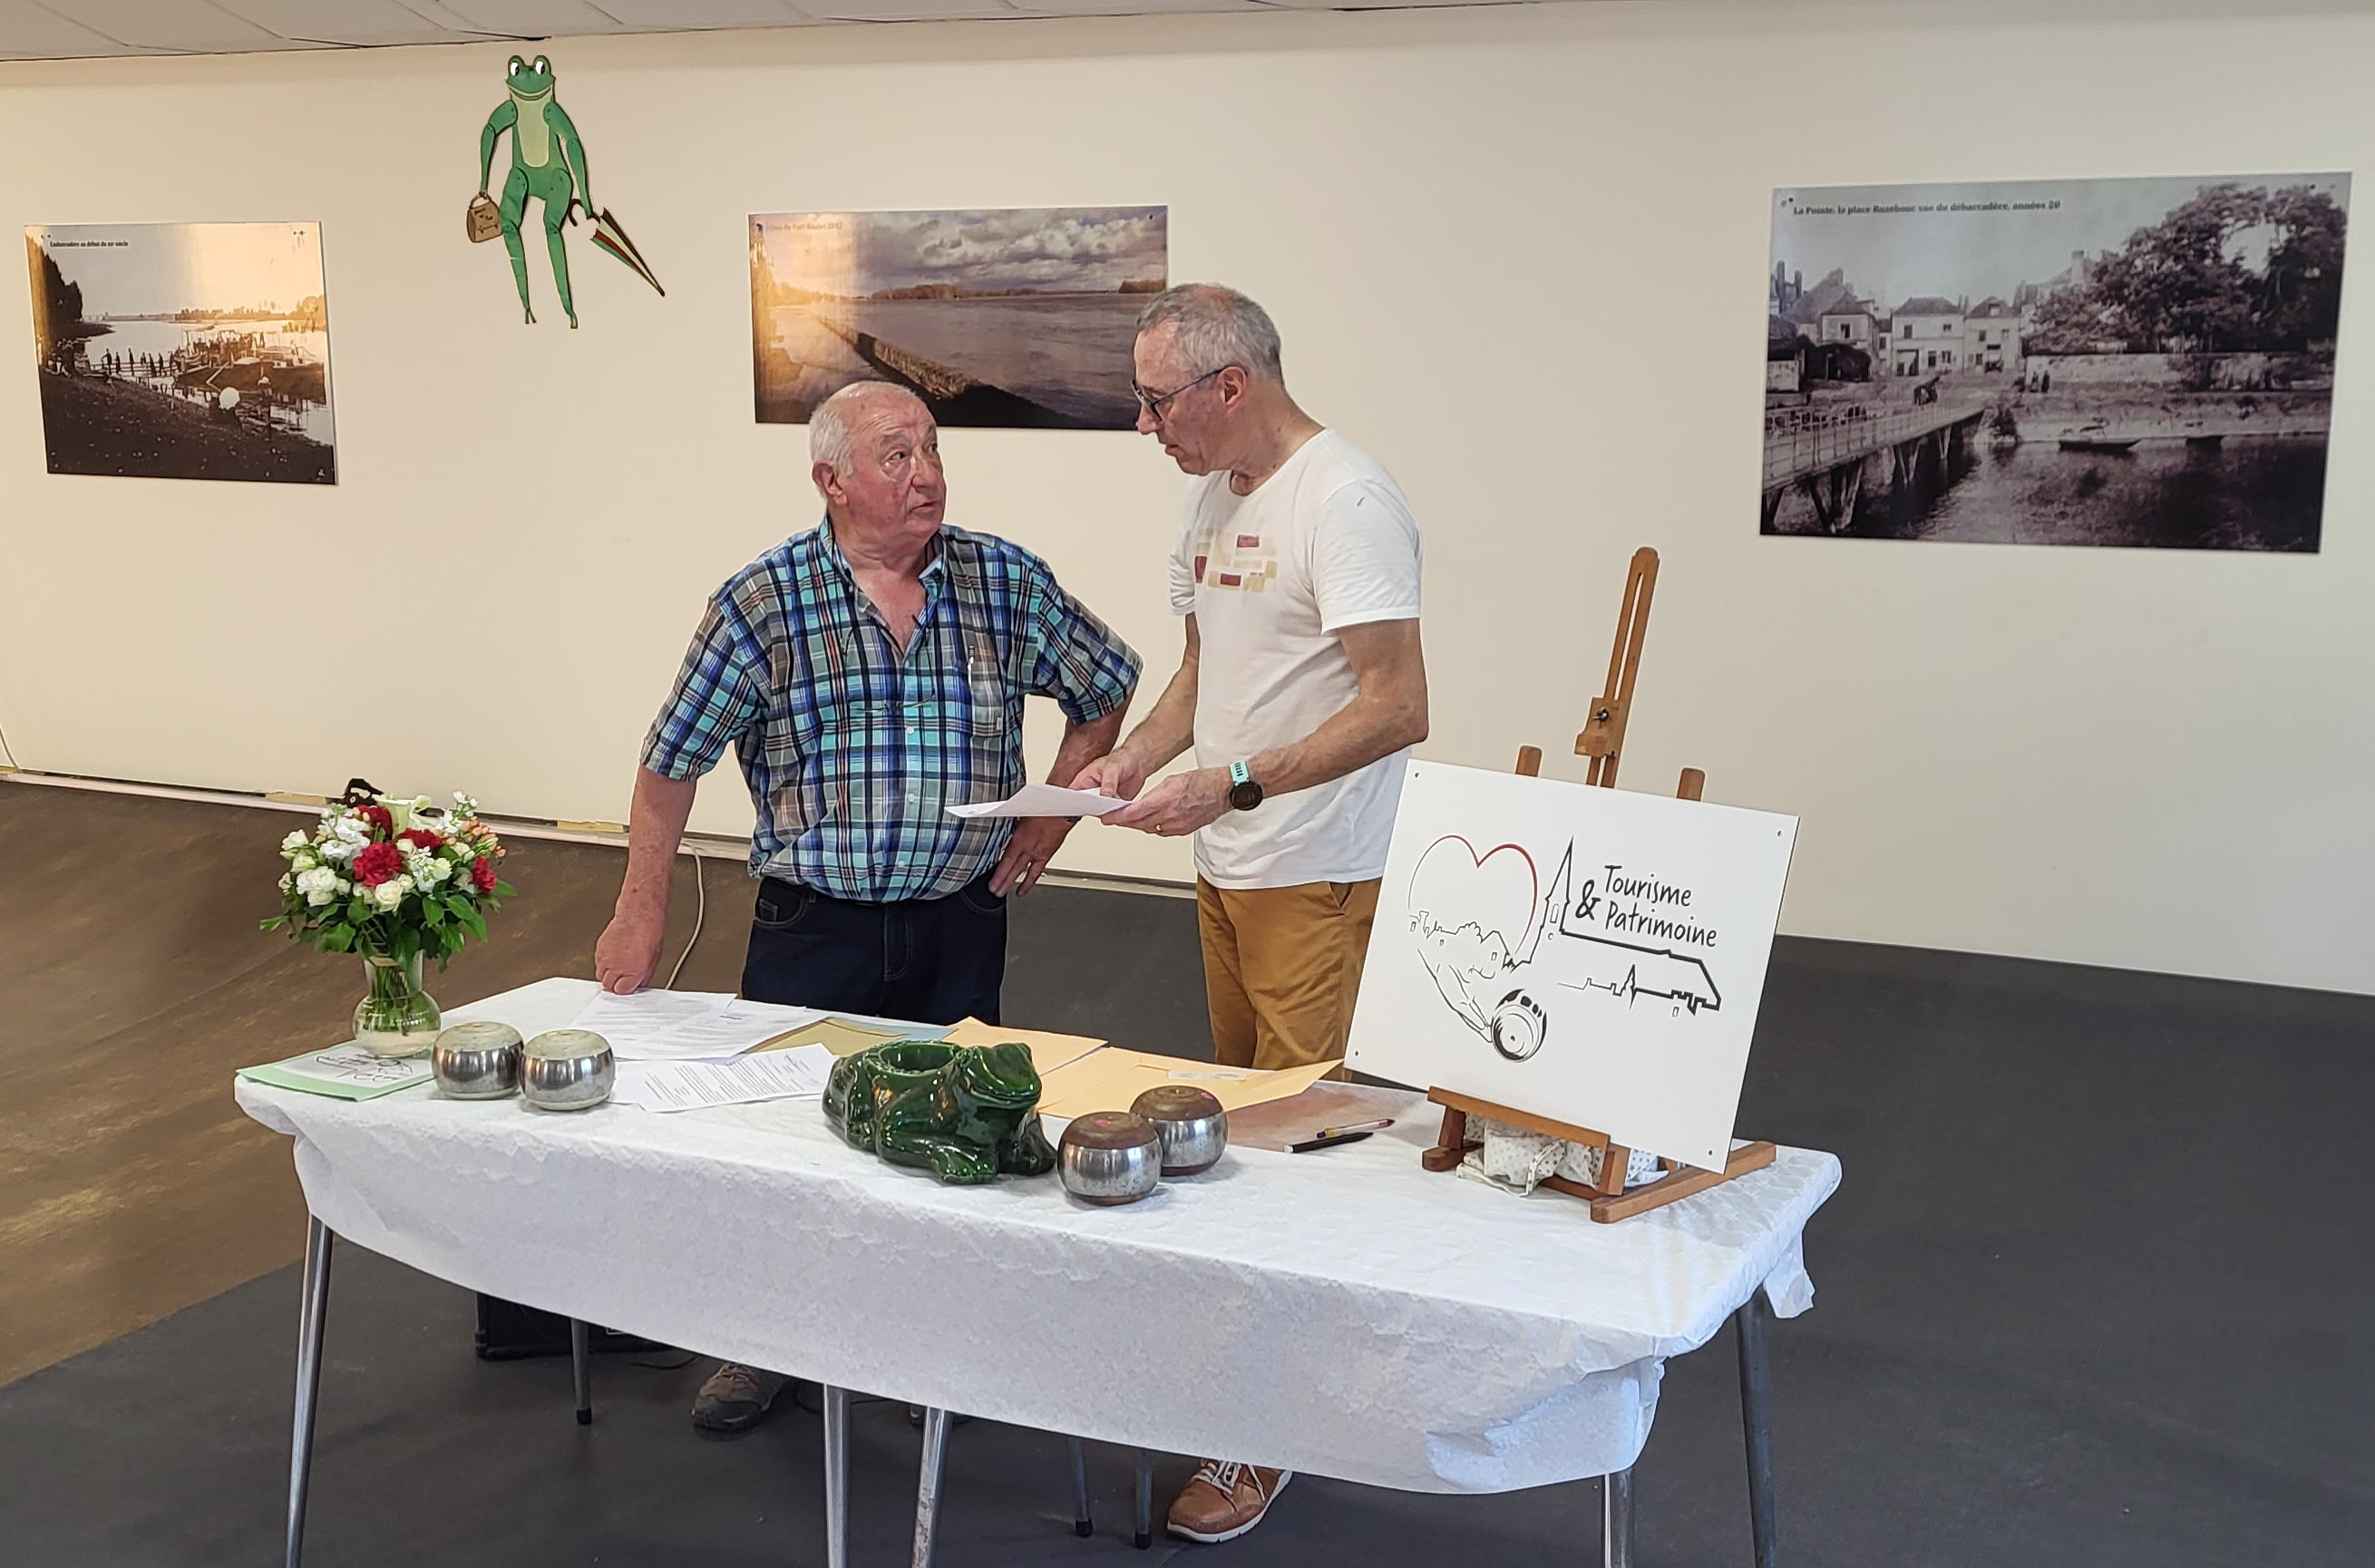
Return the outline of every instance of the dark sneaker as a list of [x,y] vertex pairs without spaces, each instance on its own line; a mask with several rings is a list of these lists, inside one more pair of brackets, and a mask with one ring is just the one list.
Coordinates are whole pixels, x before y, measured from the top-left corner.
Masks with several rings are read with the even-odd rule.
[[693,1424],[703,1430],[728,1433],[745,1432],[761,1422],[787,1380],[782,1375],[735,1363],[724,1363],[704,1382],[694,1401],[691,1414]]
[[1206,1544],[1227,1541],[1247,1533],[1262,1520],[1270,1505],[1291,1479],[1293,1472],[1232,1462],[1207,1460],[1171,1506],[1166,1526],[1170,1535]]

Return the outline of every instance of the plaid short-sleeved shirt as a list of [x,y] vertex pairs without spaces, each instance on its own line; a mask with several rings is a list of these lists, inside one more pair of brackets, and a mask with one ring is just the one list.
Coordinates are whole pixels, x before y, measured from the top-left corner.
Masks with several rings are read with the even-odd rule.
[[1046,562],[1008,541],[943,526],[935,556],[921,574],[926,603],[904,653],[858,587],[828,523],[792,537],[732,577],[711,598],[675,686],[644,742],[644,766],[678,780],[707,772],[733,742],[758,813],[751,860],[753,876],[775,876],[836,898],[878,902],[946,896],[993,867],[1011,833],[1010,820],[950,817],[946,807],[1004,798],[1025,783],[1022,725],[1025,695],[1052,696],[1069,720],[1088,723],[1124,707],[1136,689],[1140,656],[1060,587]]

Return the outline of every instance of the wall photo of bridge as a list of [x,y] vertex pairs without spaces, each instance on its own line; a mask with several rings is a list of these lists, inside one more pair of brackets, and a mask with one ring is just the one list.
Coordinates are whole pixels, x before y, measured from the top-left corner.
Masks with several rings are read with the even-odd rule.
[[907,385],[925,398],[941,426],[1127,430],[1136,421],[1130,356],[1137,313],[1167,282],[1167,208],[1140,206],[756,215],[750,219],[755,417],[762,423],[804,423],[817,404],[854,380],[878,379]]
[[2321,538],[2349,189],[2346,173],[1791,189],[1776,192],[1767,297],[1762,534],[2314,553]]

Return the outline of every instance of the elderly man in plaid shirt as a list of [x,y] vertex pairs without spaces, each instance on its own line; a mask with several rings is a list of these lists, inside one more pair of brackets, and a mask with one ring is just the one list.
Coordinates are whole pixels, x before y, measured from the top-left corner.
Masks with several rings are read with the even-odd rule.
[[[851,384],[819,406],[810,419],[811,473],[828,516],[735,574],[711,598],[672,691],[646,738],[633,797],[629,862],[613,918],[596,948],[597,976],[609,990],[631,993],[652,978],[659,958],[671,868],[701,776],[734,744],[757,811],[750,866],[760,882],[741,989],[746,997],[927,1022],[998,1021],[1007,934],[1006,896],[1033,887],[1071,825],[1060,819],[956,819],[947,807],[1004,798],[1025,783],[1022,722],[1025,696],[1054,697],[1068,723],[1049,777],[1062,784],[1115,744],[1140,673],[1140,657],[1060,586],[1045,562],[1009,542],[949,527],[936,426],[924,402],[904,389],[877,382]],[[782,1383],[775,1375],[728,1364],[705,1384],[693,1416],[705,1428],[738,1431],[760,1420]]]

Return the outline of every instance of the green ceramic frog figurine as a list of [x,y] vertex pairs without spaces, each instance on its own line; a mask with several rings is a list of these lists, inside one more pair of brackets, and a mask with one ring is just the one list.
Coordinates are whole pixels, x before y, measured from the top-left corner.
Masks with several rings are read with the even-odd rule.
[[1054,1169],[1057,1156],[1042,1132],[1036,1108],[1042,1086],[1027,1045],[1014,1042],[990,1046],[956,1046],[939,1042],[900,1040],[841,1059],[833,1069],[823,1099],[824,1112],[848,1142],[893,1163],[928,1169],[944,1184],[975,1185],[991,1182],[999,1174],[1041,1175]]

